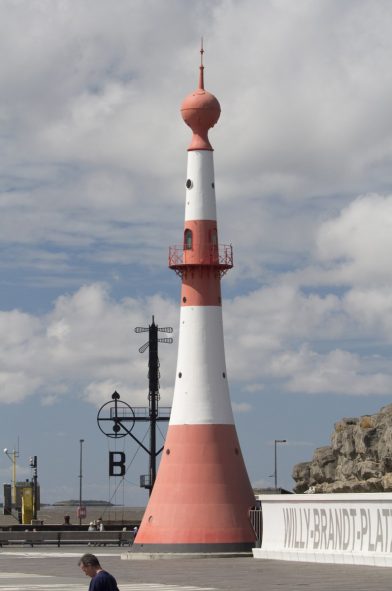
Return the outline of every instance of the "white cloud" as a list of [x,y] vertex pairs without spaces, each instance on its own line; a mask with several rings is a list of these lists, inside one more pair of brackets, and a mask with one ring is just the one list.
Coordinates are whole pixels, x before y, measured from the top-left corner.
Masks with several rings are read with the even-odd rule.
[[339,283],[363,285],[392,285],[392,271],[389,254],[392,250],[392,196],[385,196],[373,194],[357,198],[341,211],[338,216],[325,222],[319,229],[317,244],[317,255],[320,261],[329,265],[332,275]]
[[299,352],[287,353],[276,360],[275,369],[280,375],[286,371],[289,378],[287,383],[288,391],[312,394],[325,393],[332,393],[348,395],[382,395],[389,394],[392,390],[392,375],[386,362],[384,368],[384,373],[370,372],[365,359],[346,351],[338,350],[331,351],[325,355],[320,355],[303,347]]
[[[282,391],[314,394],[328,392],[340,394],[388,394],[392,388],[392,375],[389,357],[372,354],[372,348],[391,341],[391,323],[385,323],[384,331],[380,330],[383,306],[390,308],[386,292],[379,305],[379,294],[352,291],[342,297],[305,294],[288,286],[276,286],[259,290],[225,302],[225,331],[229,379],[241,387],[244,394],[255,396],[271,387],[279,387]],[[0,317],[1,324],[9,338],[2,341],[0,362],[1,402],[19,402],[31,395],[40,396],[42,404],[49,405],[77,390],[85,400],[98,406],[109,400],[116,389],[124,400],[132,399],[136,404],[145,401],[147,389],[146,373],[147,357],[138,354],[137,349],[148,339],[147,332],[136,336],[132,328],[145,324],[154,313],[157,323],[174,326],[176,338],[179,309],[176,303],[158,296],[141,300],[129,298],[118,301],[113,299],[107,286],[100,284],[84,285],[72,294],[59,297],[50,311],[42,316],[24,314],[17,311],[3,312]],[[160,353],[164,360],[161,382],[161,402],[170,406],[176,355],[176,346],[161,346]],[[249,401],[235,400],[234,407],[237,412],[249,412]],[[360,352],[355,342],[359,337],[361,344]],[[346,348],[335,346],[340,339]],[[373,310],[367,303],[373,299]]]
[[241,403],[232,402],[232,406],[234,414],[235,413],[249,413],[252,409],[251,405],[245,402]]
[[[38,376],[34,375],[34,372],[25,371],[25,366],[19,372],[16,368],[12,368],[10,371],[0,370],[0,399],[2,403],[9,404],[22,402],[26,396],[35,394],[40,386],[42,386],[42,379]],[[7,359],[4,364],[13,366],[16,364]],[[19,365],[25,365],[22,361]]]
[[355,323],[368,333],[371,331],[382,342],[391,343],[392,339],[392,284],[386,287],[370,288],[358,288],[350,290],[345,296],[343,302],[345,307]]
[[[0,27],[0,51],[7,57],[0,75],[3,97],[0,118],[4,132],[0,140],[2,187],[0,195],[0,240],[4,249],[0,260],[8,288],[15,281],[5,273],[14,271],[23,285],[57,286],[55,303],[48,312],[3,311],[0,315],[2,400],[13,385],[14,401],[38,393],[47,405],[77,389],[97,405],[116,388],[145,397],[145,358],[136,357],[130,335],[135,324],[143,324],[156,309],[165,324],[176,326],[177,304],[160,296],[133,295],[157,292],[155,287],[127,285],[129,297],[116,300],[107,288],[86,278],[85,269],[100,267],[103,276],[119,278],[118,265],[140,265],[140,277],[146,268],[166,269],[167,246],[181,236],[186,153],[190,133],[179,117],[180,101],[196,86],[200,32],[205,34],[206,85],[222,102],[222,119],[210,134],[214,149],[221,241],[234,242],[236,269],[225,278],[229,295],[224,304],[229,375],[246,395],[256,395],[272,382],[289,391],[346,393],[387,392],[390,381],[389,361],[376,348],[389,343],[392,335],[390,252],[392,247],[391,106],[392,79],[389,66],[392,41],[386,4],[348,2],[272,1],[171,2],[169,7],[148,1],[120,1],[113,6],[99,0],[53,2],[6,2]],[[162,397],[170,401],[176,349],[164,352],[168,369],[162,384]],[[21,268],[30,272],[21,278]]]
[[[101,284],[85,285],[73,294],[58,298],[52,310],[41,317],[23,315],[16,311],[4,312],[0,315],[1,324],[13,338],[2,339],[0,369],[0,397],[3,402],[19,402],[31,395],[40,395],[44,404],[51,404],[59,397],[66,395],[77,385],[77,390],[84,392],[85,399],[97,405],[109,399],[114,390],[121,388],[122,395],[132,393],[133,398],[140,401],[146,397],[147,386],[146,377],[147,356],[137,355],[137,348],[143,344],[132,331],[134,327],[149,320],[154,312],[157,323],[161,317],[165,325],[174,323],[176,319],[176,309],[172,303],[157,296],[141,301],[129,299],[117,302],[111,299],[107,287]],[[167,369],[162,376],[163,389],[170,383],[174,372],[175,347],[168,347],[162,354],[166,359]]]
[[[205,33],[206,84],[222,102],[222,120],[210,134],[216,150],[218,199],[229,208],[234,232],[224,231],[228,239],[236,242],[236,259],[252,278],[260,271],[260,262],[279,260],[281,264],[302,258],[312,240],[314,224],[308,210],[289,212],[282,205],[333,193],[355,194],[391,183],[390,105],[388,99],[392,85],[388,67],[392,42],[384,4],[346,2],[343,10],[338,2],[277,2],[249,0],[240,3],[196,1],[190,6],[178,0],[167,6],[149,2],[121,0],[113,7],[100,0],[87,0],[76,7],[69,1],[55,1],[34,6],[28,2],[6,2],[0,27],[0,53],[7,55],[0,81],[4,98],[0,115],[6,133],[0,143],[6,192],[1,196],[0,239],[23,244],[56,244],[61,250],[80,244],[80,258],[87,257],[86,245],[108,243],[111,255],[122,259],[123,245],[143,245],[147,261],[157,264],[150,252],[151,223],[156,235],[176,231],[172,221],[182,205],[185,151],[190,136],[179,115],[180,100],[196,85],[199,35]],[[279,197],[280,208],[266,207],[265,198]],[[241,224],[249,230],[240,242]]]
[[[391,43],[388,20],[385,16],[385,6],[376,8],[371,2],[345,3],[344,10],[337,2],[295,2],[253,2],[251,11],[244,10],[244,5],[222,2],[219,11],[219,55],[213,57],[220,64],[228,40],[236,49],[228,67],[219,77],[221,96],[232,101],[234,108],[226,118],[225,128],[235,140],[228,144],[223,158],[230,163],[229,180],[233,196],[239,194],[236,185],[241,169],[248,174],[240,193],[248,192],[250,182],[255,189],[306,197],[317,188],[317,192],[334,192],[337,186],[356,185],[360,191],[376,168],[390,177],[383,166],[383,160],[390,161],[389,123],[384,128],[385,118],[390,109],[383,85]],[[385,85],[390,88],[392,76],[386,75]]]
[[[226,302],[224,308],[225,313],[226,345],[230,378],[240,384],[244,392],[264,391],[275,384],[282,391],[316,394],[329,392],[339,394],[389,394],[392,390],[392,375],[387,347],[392,339],[389,300],[390,290],[362,292],[354,289],[339,296],[331,294],[322,297],[315,293],[306,294],[291,286],[279,285],[264,288]],[[386,356],[379,352],[381,347]]]

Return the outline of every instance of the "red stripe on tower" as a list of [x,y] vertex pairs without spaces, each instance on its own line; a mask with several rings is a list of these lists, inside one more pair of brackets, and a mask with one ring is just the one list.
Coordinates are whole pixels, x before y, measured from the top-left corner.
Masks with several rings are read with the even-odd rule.
[[255,534],[249,519],[249,509],[256,503],[240,449],[231,407],[225,360],[221,300],[221,278],[233,265],[231,245],[220,245],[218,241],[213,156],[213,150],[208,139],[208,131],[219,120],[220,108],[218,100],[204,89],[204,68],[201,62],[198,88],[184,100],[181,110],[184,121],[191,127],[193,134],[188,151],[185,220],[182,246],[169,248],[169,265],[182,279],[181,307],[177,371],[171,416],[163,454],[155,484],[133,547],[134,551],[151,552],[183,552],[203,553],[248,551],[254,546]]

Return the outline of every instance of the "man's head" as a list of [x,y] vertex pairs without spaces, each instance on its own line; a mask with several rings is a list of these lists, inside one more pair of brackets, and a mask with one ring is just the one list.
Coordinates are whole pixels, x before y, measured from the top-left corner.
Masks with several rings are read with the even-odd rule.
[[83,572],[84,572],[86,576],[90,576],[92,579],[96,575],[98,570],[102,570],[98,559],[94,554],[85,553],[79,560],[78,564]]

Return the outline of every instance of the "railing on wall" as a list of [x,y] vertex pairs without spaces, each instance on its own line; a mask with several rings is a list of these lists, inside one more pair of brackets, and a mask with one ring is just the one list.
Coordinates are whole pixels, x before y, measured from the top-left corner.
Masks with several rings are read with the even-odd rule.
[[221,244],[219,245],[203,244],[196,248],[188,248],[183,245],[177,245],[169,247],[169,257],[168,259],[169,267],[175,270],[181,276],[186,269],[194,267],[211,267],[218,270],[221,276],[233,267],[233,252],[232,245]]
[[249,511],[249,515],[251,523],[256,535],[256,540],[255,547],[260,548],[262,544],[262,539],[263,525],[261,505]]

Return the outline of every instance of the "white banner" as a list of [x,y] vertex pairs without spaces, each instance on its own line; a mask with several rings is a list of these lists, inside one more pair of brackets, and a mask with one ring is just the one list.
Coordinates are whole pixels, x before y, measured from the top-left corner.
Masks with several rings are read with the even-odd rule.
[[289,495],[262,495],[258,497],[261,501],[263,516],[263,536],[261,549],[254,548],[254,558],[275,558],[287,560],[295,560],[368,564],[375,564],[385,566],[392,566],[392,493],[360,494]]

